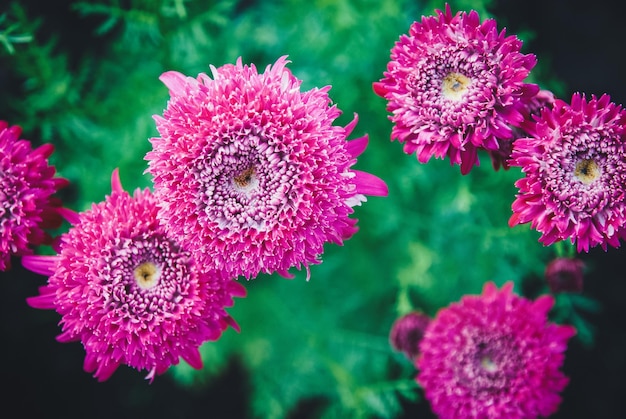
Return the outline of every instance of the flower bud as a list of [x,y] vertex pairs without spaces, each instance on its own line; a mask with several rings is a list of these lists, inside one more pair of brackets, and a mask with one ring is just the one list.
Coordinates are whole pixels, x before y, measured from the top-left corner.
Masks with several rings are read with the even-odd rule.
[[414,360],[419,352],[419,343],[423,337],[426,329],[431,319],[426,315],[417,311],[413,311],[402,316],[393,323],[390,334],[389,339],[392,346],[396,351],[403,352],[410,360]]
[[545,277],[552,293],[569,292],[581,292],[583,287],[583,277],[584,263],[582,260],[573,258],[556,258],[549,263],[545,270]]

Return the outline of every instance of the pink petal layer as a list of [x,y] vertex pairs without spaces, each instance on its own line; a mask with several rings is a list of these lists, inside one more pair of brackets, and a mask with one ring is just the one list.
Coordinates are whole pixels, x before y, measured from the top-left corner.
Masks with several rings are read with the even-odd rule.
[[356,170],[351,171],[355,174],[354,182],[357,188],[357,192],[361,194],[373,196],[388,196],[388,188],[386,184],[383,180],[378,177],[374,175],[369,173]]

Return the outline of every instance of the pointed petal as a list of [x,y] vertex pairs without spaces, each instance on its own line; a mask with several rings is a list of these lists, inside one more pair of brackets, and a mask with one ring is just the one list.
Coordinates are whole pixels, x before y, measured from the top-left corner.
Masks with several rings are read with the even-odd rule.
[[46,294],[44,295],[40,295],[26,298],[26,302],[30,307],[38,309],[55,309],[56,307],[54,302],[55,300],[55,294]]
[[367,135],[354,139],[346,143],[346,150],[351,156],[355,158],[364,152],[367,147],[368,143],[368,137]]
[[71,224],[74,225],[78,224],[80,220],[80,217],[78,213],[72,210],[62,207],[63,208],[58,208],[57,211],[63,218]]
[[26,255],[21,258],[21,262],[24,267],[29,270],[36,273],[47,276],[54,274],[56,264],[57,256],[31,255]]
[[119,362],[114,360],[110,360],[110,362],[106,363],[101,363],[98,367],[94,375],[95,379],[96,377],[99,382],[107,381],[112,375],[116,371],[120,364]]
[[235,297],[245,297],[247,294],[247,289],[240,283],[236,280],[232,280],[232,283],[228,284],[230,285],[228,289],[230,295],[234,296]]
[[240,332],[240,327],[236,321],[230,316],[226,316],[225,320],[228,324],[229,325],[238,332]]
[[187,83],[187,77],[180,73],[175,71],[167,71],[162,74],[159,78],[168,88],[170,92],[176,95],[181,95],[185,94]]
[[195,348],[187,351],[182,355],[183,359],[192,367],[195,369],[199,370],[203,368],[203,362],[200,354],[197,348]]
[[350,135],[357,124],[358,120],[358,114],[356,113],[354,113],[354,117],[352,121],[349,124],[344,127],[345,131],[346,137]]
[[372,86],[373,88],[374,93],[379,96],[384,98],[388,91],[382,82],[374,82]]
[[54,150],[54,146],[50,143],[46,143],[33,150],[32,155],[33,156],[40,155],[44,158],[47,158],[51,156]]
[[356,186],[358,193],[366,195],[375,196],[388,196],[388,188],[385,182],[381,179],[376,176],[369,173],[356,170],[352,170],[353,173],[355,173],[354,182]]
[[[73,335],[70,331],[66,331],[55,337],[58,342],[65,343],[79,341],[81,336],[77,336]],[[87,372],[91,372],[96,369],[95,368],[94,366],[94,369]]]
[[542,295],[533,302],[533,306],[536,311],[542,313],[548,313],[554,304],[555,300],[554,299],[551,295]]
[[149,381],[149,382],[151,385],[156,375],[156,367],[153,367],[146,376],[145,379]]
[[124,191],[123,187],[122,186],[119,174],[119,168],[115,168],[112,173],[111,180],[111,188],[113,193],[123,193]]

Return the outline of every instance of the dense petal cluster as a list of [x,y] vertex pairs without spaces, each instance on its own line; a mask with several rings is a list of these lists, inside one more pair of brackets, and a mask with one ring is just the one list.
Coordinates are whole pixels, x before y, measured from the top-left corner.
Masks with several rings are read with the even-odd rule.
[[541,233],[540,241],[546,246],[567,238],[576,243],[578,252],[600,244],[605,251],[608,245],[618,247],[625,234],[626,214],[626,111],[611,101],[609,95],[594,96],[588,101],[583,94],[574,93],[570,104],[558,98],[551,108],[544,108],[530,131],[530,136],[515,140],[510,165],[520,167],[525,176],[515,183],[519,191],[512,205],[513,214],[508,222],[511,226],[531,222],[531,227]]
[[288,269],[318,263],[326,242],[342,243],[357,231],[355,219],[349,218],[354,206],[365,200],[365,195],[387,195],[385,182],[370,174],[350,169],[367,145],[367,136],[347,142],[346,138],[355,126],[356,119],[346,127],[334,126],[333,122],[341,113],[336,106],[330,106],[329,86],[304,92],[300,90],[301,82],[285,67],[288,61],[282,57],[260,74],[253,65],[227,64],[219,68],[211,67],[212,78],[202,73],[195,79],[173,71],[164,73],[160,78],[169,89],[170,99],[162,117],[154,116],[160,137],[151,139],[153,149],[145,156],[149,163],[148,171],[153,177],[155,193],[159,198],[163,223],[174,236],[198,249],[205,256],[203,263],[226,272],[228,276],[244,276],[249,279],[262,272],[289,276]]
[[102,202],[79,214],[64,209],[64,215],[73,225],[60,239],[58,256],[25,256],[22,261],[26,268],[49,276],[48,283],[40,289],[40,295],[28,299],[28,303],[35,308],[56,310],[61,316],[62,333],[56,338],[62,342],[81,341],[86,351],[84,369],[101,381],[108,379],[121,364],[141,370],[147,370],[149,379],[163,373],[181,357],[195,368],[202,368],[202,362],[198,349],[205,341],[217,339],[229,325],[239,328],[224,309],[233,304],[233,297],[245,295],[245,289],[238,283],[206,270],[198,263],[187,247],[169,237],[157,219],[157,200],[149,190],[136,190],[132,196],[123,190],[116,170],[112,179],[112,193]]
[[482,295],[469,295],[439,311],[428,327],[420,344],[420,352],[416,364],[419,370],[417,380],[424,390],[434,412],[441,418],[504,418],[508,419],[546,417],[557,410],[561,400],[560,393],[568,383],[568,378],[560,371],[563,361],[568,339],[576,333],[574,328],[548,322],[547,315],[554,302],[552,296],[542,296],[533,302],[512,293],[513,283],[509,282],[500,289],[490,282],[485,285]]
[[391,51],[391,58],[383,79],[373,85],[375,93],[387,100],[387,106],[393,126],[391,136],[404,144],[404,151],[408,154],[415,153],[420,162],[425,163],[433,156],[440,158],[449,157],[451,163],[460,165],[462,174],[468,173],[478,163],[478,149],[495,150],[500,148],[499,142],[511,139],[514,135],[512,129],[522,123],[525,104],[539,91],[538,86],[523,82],[536,63],[535,56],[520,53],[522,42],[515,36],[506,36],[504,30],[498,32],[495,20],[487,19],[482,24],[476,11],[452,13],[448,4],[444,11],[437,10],[437,16],[424,17],[411,25],[408,35],[402,35]]
[[45,144],[33,150],[30,142],[20,138],[21,130],[20,126],[10,126],[4,121],[0,121],[0,272],[9,269],[11,265],[11,256],[20,256],[32,253],[32,246],[46,243],[51,239],[45,229],[60,227],[62,220],[56,210],[60,205],[60,201],[52,196],[67,183],[66,179],[55,177],[56,169],[47,162],[54,149],[51,144]]

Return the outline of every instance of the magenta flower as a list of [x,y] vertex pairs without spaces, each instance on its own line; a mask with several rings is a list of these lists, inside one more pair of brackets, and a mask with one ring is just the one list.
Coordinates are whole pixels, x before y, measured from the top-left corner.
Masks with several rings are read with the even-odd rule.
[[588,102],[584,95],[574,94],[570,105],[557,98],[552,108],[544,108],[530,132],[530,136],[515,141],[510,165],[520,167],[525,176],[515,183],[519,191],[512,205],[513,214],[508,222],[510,226],[531,222],[531,227],[541,233],[540,242],[549,245],[561,240],[570,239],[572,243],[576,242],[578,252],[600,244],[605,251],[608,244],[617,248],[625,235],[626,215],[626,141],[625,133],[626,113],[622,107],[611,102],[609,95],[603,95],[598,99],[594,96]]
[[68,184],[67,180],[54,177],[56,172],[54,167],[49,165],[47,161],[54,149],[52,144],[45,144],[33,150],[29,141],[19,138],[22,132],[20,126],[10,126],[4,121],[0,121],[0,272],[11,268],[11,256],[19,256],[33,253],[32,247],[42,244],[49,244],[52,237],[44,230],[60,227],[62,219],[56,210],[60,207],[60,201],[52,196],[60,189]]
[[559,257],[552,260],[546,267],[544,275],[550,289],[553,293],[568,292],[582,292],[584,275],[585,264],[582,259]]
[[514,142],[517,138],[528,137],[527,127],[534,125],[534,116],[539,115],[541,111],[544,107],[551,107],[556,98],[552,92],[547,90],[540,90],[531,100],[526,103],[523,111],[524,119],[519,127],[513,127],[513,137],[509,139],[499,139],[499,148],[487,151],[491,158],[493,167],[497,171],[502,167],[504,171],[510,168],[509,164]]
[[419,353],[419,343],[423,337],[425,331],[431,320],[426,314],[416,311],[412,311],[400,317],[394,321],[389,336],[390,343],[395,350],[403,353],[408,359],[413,360]]
[[212,78],[202,73],[195,79],[176,72],[166,72],[160,77],[169,89],[171,97],[162,117],[154,117],[161,137],[151,139],[153,149],[146,156],[162,210],[159,215],[171,233],[204,255],[203,263],[216,269],[222,269],[230,276],[254,277],[261,272],[290,276],[288,269],[319,263],[325,242],[341,244],[355,233],[357,220],[349,218],[354,206],[365,200],[365,195],[387,195],[385,182],[370,174],[350,169],[367,145],[367,135],[348,142],[346,138],[356,125],[356,118],[345,127],[331,125],[341,112],[331,104],[328,94],[330,87],[301,92],[300,83],[285,66],[288,61],[282,56],[260,75],[254,65],[228,64],[219,68],[211,67]]
[[393,114],[389,117],[393,124],[391,137],[404,144],[405,154],[415,153],[420,163],[426,163],[433,156],[440,158],[449,157],[451,164],[460,164],[462,173],[466,174],[479,162],[477,153],[478,149],[495,150],[500,148],[499,141],[513,138],[512,128],[522,124],[524,106],[539,90],[538,86],[523,82],[536,63],[536,56],[520,54],[522,43],[516,36],[505,36],[504,30],[498,33],[495,20],[487,19],[482,24],[476,11],[452,14],[448,3],[444,12],[437,10],[437,16],[422,17],[421,22],[413,22],[408,35],[402,35],[391,51],[391,58],[383,79],[373,85],[375,93],[387,100],[387,110]]
[[49,276],[47,285],[40,288],[40,295],[26,299],[33,308],[56,310],[61,316],[62,333],[56,339],[61,342],[81,341],[86,351],[84,368],[100,381],[107,380],[121,364],[148,371],[147,380],[163,373],[182,358],[195,368],[203,368],[198,348],[205,341],[216,340],[229,325],[238,330],[238,326],[224,309],[233,304],[233,297],[245,296],[245,289],[239,283],[208,271],[196,261],[188,248],[168,236],[157,219],[157,198],[147,190],[136,190],[132,196],[123,190],[116,169],[112,177],[112,192],[103,202],[93,205],[90,210],[78,214],[64,209],[64,216],[74,225],[60,239],[58,256],[25,256],[22,260],[24,266],[32,271]]
[[420,345],[420,352],[416,364],[418,371],[417,381],[421,385],[433,411],[441,418],[532,418],[549,416],[557,410],[561,400],[560,393],[568,383],[568,379],[561,371],[568,339],[576,333],[572,326],[562,326],[548,322],[547,315],[555,300],[550,296],[542,296],[533,302],[513,293],[513,283],[509,282],[500,290],[490,281],[484,287],[482,295],[465,296],[460,301],[440,310],[427,328]]

